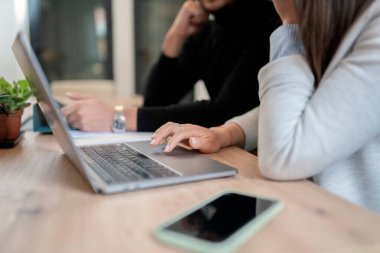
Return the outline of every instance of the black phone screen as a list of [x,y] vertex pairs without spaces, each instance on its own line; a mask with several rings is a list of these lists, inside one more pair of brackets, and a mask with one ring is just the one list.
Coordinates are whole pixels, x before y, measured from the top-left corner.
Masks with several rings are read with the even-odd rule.
[[182,218],[165,228],[166,229],[208,241],[215,242],[221,242],[227,238],[258,215],[273,205],[276,201],[271,201],[264,199],[259,199],[252,196],[247,196],[234,193],[227,193],[208,203],[186,216]]

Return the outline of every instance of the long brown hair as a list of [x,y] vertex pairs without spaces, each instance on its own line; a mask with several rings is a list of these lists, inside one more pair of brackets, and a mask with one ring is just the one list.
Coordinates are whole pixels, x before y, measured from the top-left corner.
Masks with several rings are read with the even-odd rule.
[[306,56],[315,77],[315,83],[317,86],[323,74],[327,68],[342,40],[345,35],[358,16],[374,1],[372,0],[294,0],[295,7],[297,11],[299,18],[300,35],[305,49]]

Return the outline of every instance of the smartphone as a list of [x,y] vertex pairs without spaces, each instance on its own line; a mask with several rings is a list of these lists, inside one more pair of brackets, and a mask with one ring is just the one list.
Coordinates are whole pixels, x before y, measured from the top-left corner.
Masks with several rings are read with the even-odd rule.
[[215,252],[222,253],[231,252],[235,250],[268,222],[282,209],[283,205],[281,201],[274,199],[250,194],[232,190],[227,190],[210,197],[201,203],[189,209],[161,224],[155,232],[155,236],[163,242],[195,252]]

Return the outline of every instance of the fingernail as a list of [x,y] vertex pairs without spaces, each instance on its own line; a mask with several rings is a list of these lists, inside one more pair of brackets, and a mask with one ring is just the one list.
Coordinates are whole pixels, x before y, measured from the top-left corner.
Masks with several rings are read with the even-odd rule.
[[156,141],[156,139],[152,139],[150,143],[150,144],[154,145]]
[[153,136],[152,134],[151,139],[154,139],[155,138],[157,134],[155,133],[153,133]]
[[170,146],[171,145],[167,144],[164,151],[167,152],[169,152],[170,148]]

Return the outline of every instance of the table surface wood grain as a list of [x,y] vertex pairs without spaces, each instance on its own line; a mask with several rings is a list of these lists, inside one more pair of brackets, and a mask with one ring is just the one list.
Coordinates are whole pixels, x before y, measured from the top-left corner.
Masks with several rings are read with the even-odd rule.
[[257,157],[236,147],[227,148],[208,156],[237,168],[239,172],[237,176],[125,193],[110,195],[98,195],[93,192],[87,182],[75,168],[63,153],[52,135],[43,135],[27,132],[22,141],[13,149],[0,149],[0,252],[33,252],[44,253],[79,252],[83,253],[110,252],[178,252],[179,250],[162,244],[153,237],[153,231],[161,222],[216,193],[227,188],[281,199],[284,203],[284,209],[259,232],[239,248],[237,252],[291,252],[325,252],[329,253],[380,252],[380,215],[349,203],[329,193],[309,181],[277,182],[264,179],[258,172]]

